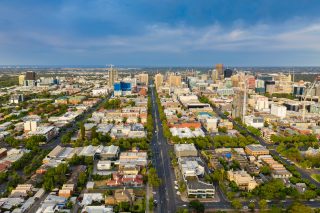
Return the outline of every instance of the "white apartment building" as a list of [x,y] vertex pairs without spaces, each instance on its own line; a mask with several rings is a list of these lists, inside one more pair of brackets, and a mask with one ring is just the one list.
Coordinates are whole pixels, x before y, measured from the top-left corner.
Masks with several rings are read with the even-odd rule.
[[285,118],[286,116],[287,108],[285,106],[277,104],[272,104],[271,107],[271,114],[276,116],[280,118]]

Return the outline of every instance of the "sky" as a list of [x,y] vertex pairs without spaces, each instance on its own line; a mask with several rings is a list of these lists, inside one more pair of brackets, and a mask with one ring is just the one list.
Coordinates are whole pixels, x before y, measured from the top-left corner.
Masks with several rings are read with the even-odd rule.
[[320,0],[315,0],[47,0],[0,0],[0,65],[103,65],[108,64],[134,66],[144,65],[149,66],[211,66],[217,63],[222,63],[228,66],[320,66]]

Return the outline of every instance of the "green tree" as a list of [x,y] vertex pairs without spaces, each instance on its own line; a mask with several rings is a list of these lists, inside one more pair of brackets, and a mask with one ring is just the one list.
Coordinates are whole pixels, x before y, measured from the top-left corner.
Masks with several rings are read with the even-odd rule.
[[130,210],[130,204],[127,202],[120,202],[119,205],[119,207],[121,211],[125,211],[126,212]]
[[154,198],[152,197],[150,197],[148,203],[148,205],[149,211],[153,211],[154,205]]
[[248,207],[253,213],[255,209],[255,203],[251,202],[252,203],[249,203]]
[[148,180],[149,184],[153,187],[159,187],[161,182],[159,177],[158,176],[156,172],[156,169],[152,167],[151,167],[148,172]]
[[223,133],[227,133],[227,127],[218,127],[218,132]]
[[85,172],[80,172],[78,179],[78,186],[80,187],[84,187],[87,181],[87,173]]
[[93,128],[92,126],[91,133],[91,138],[93,139],[97,139],[98,137],[97,131],[96,130],[96,126],[94,126]]
[[242,208],[242,204],[239,199],[235,199],[231,201],[231,204],[233,208],[237,209],[241,209]]
[[85,130],[84,123],[81,123],[80,126],[80,136],[83,141],[85,138]]
[[289,205],[288,212],[289,213],[313,213],[314,211],[313,212],[312,208],[309,207],[300,203],[296,202],[294,202],[290,207]]
[[262,198],[259,202],[259,206],[261,211],[263,211],[267,209],[268,205],[267,201],[263,199]]
[[204,204],[202,203],[198,200],[193,200],[189,202],[189,208],[193,209],[195,212],[199,213],[203,213],[205,210]]
[[64,134],[61,138],[61,143],[64,144],[68,144],[70,142],[71,138],[70,134]]
[[315,198],[317,195],[317,193],[315,191],[311,190],[306,190],[303,195],[303,197],[307,200]]
[[269,175],[271,172],[270,168],[268,167],[270,166],[264,165],[266,166],[262,166],[260,169],[260,172],[265,175]]

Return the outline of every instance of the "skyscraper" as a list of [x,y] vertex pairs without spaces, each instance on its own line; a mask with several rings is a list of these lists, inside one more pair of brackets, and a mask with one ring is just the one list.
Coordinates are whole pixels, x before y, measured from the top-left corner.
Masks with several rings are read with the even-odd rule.
[[108,86],[113,87],[113,85],[118,79],[118,71],[117,69],[113,69],[112,66],[109,70],[108,68],[108,75],[109,77],[108,82]]
[[224,78],[230,78],[232,76],[233,72],[233,70],[229,69],[225,69],[224,72]]
[[135,77],[137,80],[137,82],[143,85],[148,85],[148,74],[146,73],[140,73],[142,74],[135,75]]
[[35,81],[36,79],[36,73],[33,71],[27,71],[25,76],[25,80],[31,80]]
[[19,78],[19,85],[23,85],[25,80],[25,75],[19,75],[18,80]]
[[216,79],[218,80],[222,80],[224,76],[223,64],[216,64]]
[[159,73],[155,75],[155,82],[154,80],[156,88],[160,88],[158,87],[161,86],[163,83],[164,76],[161,74]]
[[169,75],[169,86],[172,87],[180,87],[181,85],[181,76],[179,75]]

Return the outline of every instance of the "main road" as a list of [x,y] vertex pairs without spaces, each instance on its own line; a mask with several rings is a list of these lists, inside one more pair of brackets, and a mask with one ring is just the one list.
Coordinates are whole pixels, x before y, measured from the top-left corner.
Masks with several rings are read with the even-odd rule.
[[[188,202],[182,201],[176,193],[174,181],[176,180],[173,168],[171,166],[169,151],[173,149],[167,142],[167,140],[163,132],[162,123],[160,119],[158,106],[156,100],[155,88],[150,86],[151,92],[152,109],[153,123],[153,135],[151,143],[151,147],[153,156],[153,164],[157,171],[159,177],[162,183],[154,197],[158,202],[158,207],[156,208],[156,212],[165,213],[169,212],[173,213],[176,212],[177,208],[185,208],[188,206]],[[220,196],[220,202],[204,202],[206,209],[231,209],[230,202],[225,199],[219,187],[216,187],[216,196]]]
[[170,147],[167,142],[166,138],[164,137],[161,120],[160,119],[158,107],[156,100],[154,87],[150,87],[151,91],[152,110],[153,122],[153,127],[154,127],[152,140],[151,143],[151,147],[153,155],[153,163],[157,171],[157,173],[161,181],[161,185],[158,189],[158,203],[157,212],[166,213],[176,213],[176,199],[174,187],[174,179],[175,179],[173,171],[171,167],[170,159],[169,154]]

